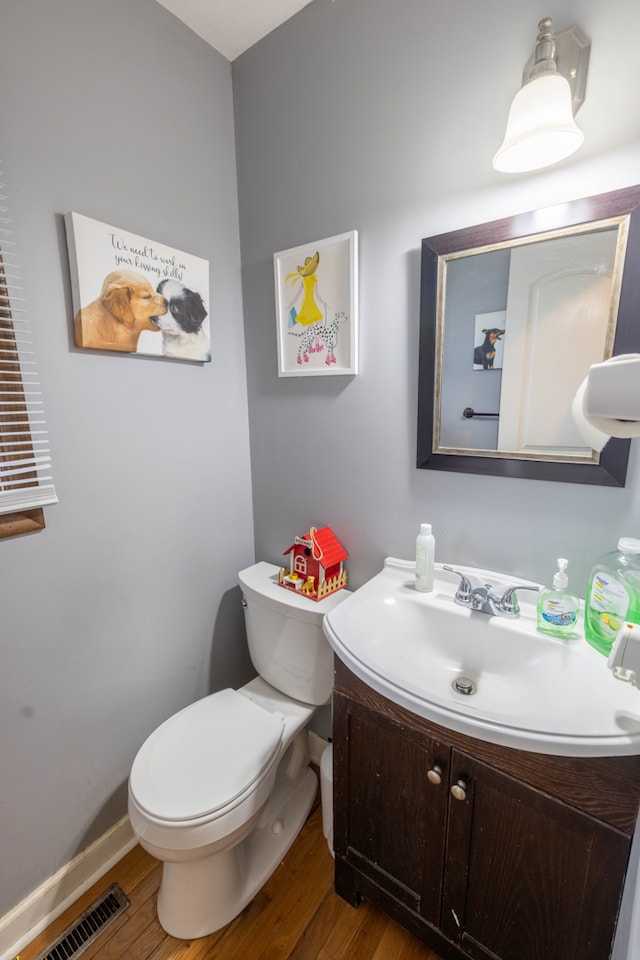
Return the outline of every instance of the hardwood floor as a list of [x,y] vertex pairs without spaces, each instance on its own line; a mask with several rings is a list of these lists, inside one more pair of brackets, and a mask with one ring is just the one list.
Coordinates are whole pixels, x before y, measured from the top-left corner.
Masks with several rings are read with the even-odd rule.
[[19,960],[32,960],[111,884],[117,881],[131,901],[131,905],[81,956],[83,960],[348,960],[439,960],[435,953],[366,901],[355,910],[333,892],[333,862],[322,833],[321,810],[317,805],[288,854],[265,886],[241,915],[221,931],[190,942],[174,939],[163,931],[156,918],[155,901],[160,879],[161,865],[139,847],[135,848],[46,930],[18,955]]

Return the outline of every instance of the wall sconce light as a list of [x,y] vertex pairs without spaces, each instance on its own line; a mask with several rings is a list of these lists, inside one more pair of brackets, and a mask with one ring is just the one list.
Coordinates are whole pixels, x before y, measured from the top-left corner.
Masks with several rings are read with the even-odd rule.
[[539,21],[535,52],[524,68],[522,87],[514,97],[509,113],[504,140],[493,160],[495,170],[508,173],[524,172],[549,166],[571,155],[581,146],[584,138],[573,117],[584,100],[590,47],[590,43],[579,27],[574,26],[554,36],[551,17]]

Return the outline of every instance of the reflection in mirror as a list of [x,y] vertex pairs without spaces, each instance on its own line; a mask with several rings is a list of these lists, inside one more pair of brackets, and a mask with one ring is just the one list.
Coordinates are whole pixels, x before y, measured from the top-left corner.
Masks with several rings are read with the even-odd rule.
[[[624,265],[640,247],[640,226],[633,215],[640,200],[640,186],[424,240],[423,240],[418,438],[418,467],[624,486],[629,441],[610,441],[601,453],[588,449],[573,422],[570,405],[591,364],[640,347],[640,332],[633,331],[632,315],[640,310],[638,283]],[[542,232],[535,226],[550,213],[554,228]]]
[[[442,346],[435,361],[442,366],[437,448],[485,449],[529,456],[561,455],[592,459],[592,451],[586,448],[570,416],[571,401],[591,364],[610,358],[619,296],[619,281],[614,282],[617,249],[623,259],[625,238],[619,236],[621,224],[602,229],[539,240],[517,246],[502,244],[495,250],[477,254],[468,251],[462,256],[444,260],[444,295],[438,320]],[[464,406],[486,413],[484,417],[461,417],[461,398]]]

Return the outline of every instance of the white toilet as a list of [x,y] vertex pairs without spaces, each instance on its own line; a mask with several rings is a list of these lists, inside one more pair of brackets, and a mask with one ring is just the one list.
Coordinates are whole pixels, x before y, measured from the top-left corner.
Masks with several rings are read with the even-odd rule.
[[269,878],[303,826],[317,792],[317,777],[309,765],[307,725],[317,706],[330,700],[333,675],[333,654],[321,630],[322,616],[348,595],[343,589],[317,603],[279,586],[277,566],[262,562],[239,572],[249,651],[259,676],[238,690],[226,689],[203,698],[168,719],[149,736],[134,759],[129,782],[129,816],[140,845],[164,864],[157,905],[159,922],[168,934],[189,940],[215,932],[238,915]]

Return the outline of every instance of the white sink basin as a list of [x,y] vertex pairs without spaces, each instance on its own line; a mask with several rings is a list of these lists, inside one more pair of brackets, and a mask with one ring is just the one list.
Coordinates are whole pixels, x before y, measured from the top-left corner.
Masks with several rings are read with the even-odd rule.
[[[353,673],[378,692],[416,714],[470,736],[521,749],[568,756],[594,756],[640,754],[640,690],[614,678],[603,657],[584,640],[581,622],[574,638],[559,640],[536,632],[536,594],[524,590],[517,596],[522,611],[517,619],[490,616],[461,607],[453,601],[459,578],[436,564],[434,592],[418,593],[414,587],[415,563],[389,558],[381,572],[326,615],[323,629],[335,653]],[[478,582],[491,583],[499,589],[518,581],[506,575],[467,567],[456,567]],[[468,696],[453,688],[460,677],[470,680],[476,689]]]

